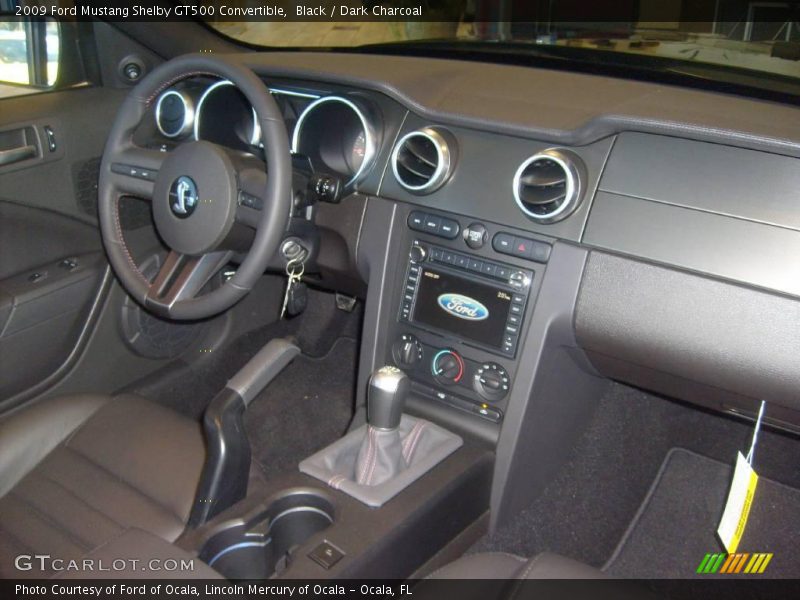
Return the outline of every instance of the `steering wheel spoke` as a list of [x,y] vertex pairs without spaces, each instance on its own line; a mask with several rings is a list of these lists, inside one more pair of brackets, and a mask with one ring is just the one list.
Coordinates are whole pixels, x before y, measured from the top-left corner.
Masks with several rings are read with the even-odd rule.
[[110,165],[109,182],[119,194],[135,196],[149,201],[153,196],[156,177],[165,157],[165,153],[132,145],[117,153]]
[[152,308],[160,314],[168,316],[171,308],[177,302],[195,298],[208,281],[228,263],[233,254],[229,251],[212,252],[196,257],[170,251],[164,261],[149,288],[145,300],[146,305]]

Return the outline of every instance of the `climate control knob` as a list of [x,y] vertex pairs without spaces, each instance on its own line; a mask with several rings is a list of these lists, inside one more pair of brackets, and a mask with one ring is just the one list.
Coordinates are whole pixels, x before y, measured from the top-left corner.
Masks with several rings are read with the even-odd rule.
[[432,359],[431,368],[432,374],[438,382],[447,385],[453,385],[458,383],[463,378],[464,372],[464,364],[463,360],[459,354],[453,350],[449,349],[443,349],[436,353]]
[[398,367],[403,368],[410,368],[423,359],[423,349],[421,344],[416,337],[410,334],[404,334],[393,344],[392,351],[393,358]]
[[501,399],[508,393],[510,386],[510,378],[507,371],[500,365],[492,362],[482,364],[473,377],[473,388],[482,398],[488,401],[496,401]]

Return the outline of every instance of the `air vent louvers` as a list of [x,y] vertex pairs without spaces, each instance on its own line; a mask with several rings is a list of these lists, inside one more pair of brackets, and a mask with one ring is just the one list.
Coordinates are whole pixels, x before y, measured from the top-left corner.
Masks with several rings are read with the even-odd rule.
[[582,180],[583,166],[579,158],[571,153],[559,150],[546,150],[531,157],[521,164],[514,178],[514,196],[520,208],[531,218],[539,222],[546,223],[554,222],[565,218],[578,206],[582,190]]
[[455,142],[446,132],[428,127],[410,133],[402,137],[396,146],[392,156],[392,167],[395,177],[399,184],[407,190],[419,194],[427,194],[433,192],[446,182],[450,175],[454,160]]

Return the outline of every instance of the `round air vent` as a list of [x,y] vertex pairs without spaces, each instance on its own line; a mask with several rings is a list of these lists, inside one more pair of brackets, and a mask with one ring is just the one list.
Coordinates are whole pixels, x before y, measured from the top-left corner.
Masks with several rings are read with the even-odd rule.
[[400,139],[392,154],[392,167],[395,178],[403,188],[417,194],[429,194],[443,185],[450,176],[456,159],[455,152],[456,147],[455,140],[448,132],[430,127],[427,127],[407,134]]
[[564,219],[576,209],[580,202],[583,191],[583,182],[585,169],[580,158],[568,151],[551,149],[535,154],[522,163],[516,172],[513,183],[514,197],[521,210],[534,220],[543,223],[551,223]]

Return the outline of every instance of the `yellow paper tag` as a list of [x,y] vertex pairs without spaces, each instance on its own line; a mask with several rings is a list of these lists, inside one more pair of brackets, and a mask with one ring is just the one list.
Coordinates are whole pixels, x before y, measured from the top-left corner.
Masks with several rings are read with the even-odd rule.
[[729,554],[735,553],[744,533],[758,481],[758,476],[752,468],[745,457],[739,451],[737,459],[731,486],[723,514],[716,533]]

